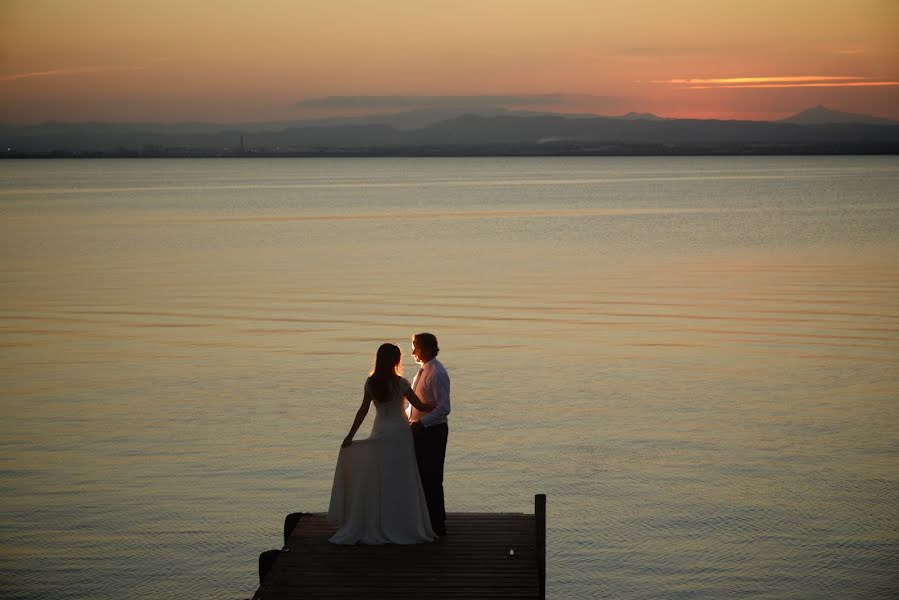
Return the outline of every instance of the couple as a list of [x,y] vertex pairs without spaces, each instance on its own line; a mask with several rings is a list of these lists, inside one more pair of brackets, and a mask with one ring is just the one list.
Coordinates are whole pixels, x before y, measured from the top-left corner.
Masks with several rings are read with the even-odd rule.
[[[450,382],[446,370],[436,358],[439,348],[436,337],[428,332],[414,335],[412,355],[421,367],[411,384],[401,376],[402,351],[395,344],[383,343],[377,351],[374,369],[365,383],[363,398],[349,433],[342,443],[335,472],[328,516],[339,528],[329,541],[338,544],[412,544],[432,541],[446,534],[443,486],[443,468],[448,434],[447,417],[450,411]],[[353,442],[353,437],[366,416],[373,401],[377,414],[369,438]]]

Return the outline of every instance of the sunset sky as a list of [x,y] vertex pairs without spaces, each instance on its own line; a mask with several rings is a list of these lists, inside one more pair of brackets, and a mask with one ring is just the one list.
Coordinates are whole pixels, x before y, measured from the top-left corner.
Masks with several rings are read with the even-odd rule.
[[35,123],[43,121],[249,121],[282,120],[459,105],[615,115],[637,110],[669,117],[778,119],[815,105],[899,119],[899,0],[523,0],[257,0],[0,0],[0,123]]

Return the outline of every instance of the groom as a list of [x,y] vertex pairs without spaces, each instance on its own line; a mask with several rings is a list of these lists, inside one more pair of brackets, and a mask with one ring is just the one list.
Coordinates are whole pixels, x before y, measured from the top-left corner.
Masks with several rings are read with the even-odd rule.
[[429,512],[432,528],[440,536],[446,535],[443,484],[444,463],[448,436],[447,416],[450,411],[450,379],[443,365],[436,359],[439,349],[436,337],[429,333],[418,333],[413,338],[413,348],[412,355],[421,367],[412,384],[413,390],[424,402],[436,404],[436,408],[428,413],[422,413],[412,406],[409,415],[420,476]]

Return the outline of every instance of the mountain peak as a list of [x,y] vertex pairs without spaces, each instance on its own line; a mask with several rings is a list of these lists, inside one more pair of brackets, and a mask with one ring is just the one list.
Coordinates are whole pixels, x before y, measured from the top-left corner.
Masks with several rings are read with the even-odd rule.
[[823,105],[819,104],[811,108],[806,109],[784,119],[780,120],[780,122],[802,125],[809,125],[843,123],[885,125],[899,125],[899,121],[865,114],[845,112],[828,108]]
[[639,113],[633,111],[615,118],[626,120],[647,120],[658,121],[669,120],[658,116],[652,113]]

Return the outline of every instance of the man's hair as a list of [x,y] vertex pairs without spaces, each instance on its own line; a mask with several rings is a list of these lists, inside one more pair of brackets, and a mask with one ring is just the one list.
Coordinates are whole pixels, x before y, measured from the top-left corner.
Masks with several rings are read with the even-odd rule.
[[427,351],[434,356],[437,356],[439,352],[439,348],[436,336],[430,333],[418,333],[413,337],[413,341],[417,341],[419,346]]

